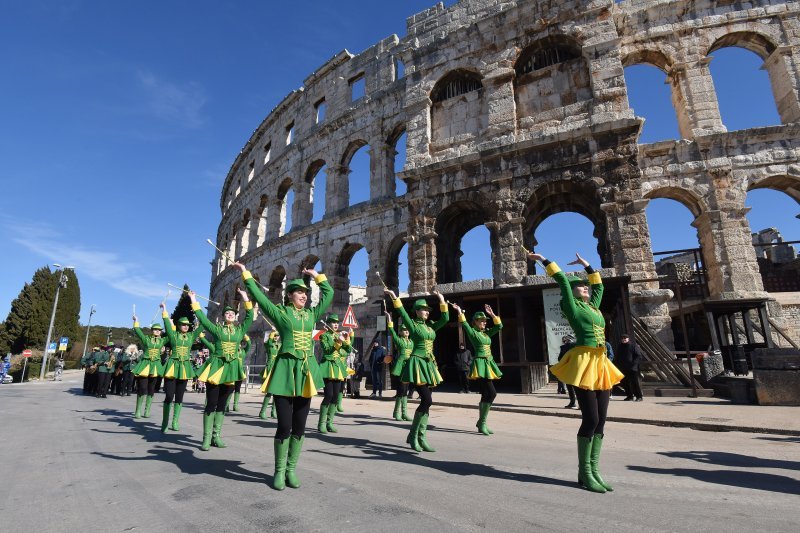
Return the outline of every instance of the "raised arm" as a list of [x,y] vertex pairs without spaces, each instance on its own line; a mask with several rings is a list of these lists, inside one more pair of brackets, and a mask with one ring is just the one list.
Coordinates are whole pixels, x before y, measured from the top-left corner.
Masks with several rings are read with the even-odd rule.
[[170,343],[173,347],[176,343],[176,333],[172,323],[166,310],[164,302],[160,304],[162,312],[162,319],[164,326],[166,335]]
[[194,291],[189,291],[189,296],[192,303],[191,307],[198,319],[198,320],[203,327],[217,337],[217,326],[211,322],[203,311],[200,305],[197,301]]
[[237,262],[232,265],[242,271],[242,279],[248,292],[253,299],[259,306],[262,311],[273,323],[282,322],[279,309],[263,292],[260,287],[251,274],[242,263]]
[[304,269],[302,274],[312,276],[320,291],[320,299],[317,305],[312,308],[314,319],[316,322],[323,316],[332,303],[334,294],[333,288],[327,280],[327,277],[313,269]]
[[528,258],[542,263],[548,276],[552,277],[559,287],[561,294],[561,299],[560,306],[565,315],[568,319],[575,316],[577,310],[571,288],[568,280],[566,276],[561,270],[559,266],[554,262],[547,260],[543,255],[535,253],[529,253]]
[[387,328],[393,340],[393,345],[399,347],[400,345],[400,338],[394,329],[391,314],[385,311],[385,315],[387,320]]
[[244,304],[246,312],[245,314],[245,318],[242,324],[243,331],[246,333],[249,329],[253,322],[255,317],[255,313],[252,304],[246,291],[242,289],[238,289],[239,294]]
[[194,343],[198,338],[205,328],[202,324],[198,323],[197,327],[196,327],[192,333],[192,343]]
[[437,331],[446,325],[449,320],[449,306],[445,300],[443,295],[439,291],[435,290],[433,292],[434,295],[438,296],[439,302],[439,307],[441,314],[439,319],[430,325],[434,331]]
[[392,302],[394,308],[399,315],[402,322],[407,328],[411,333],[416,333],[416,325],[411,319],[402,304],[401,300],[397,297],[393,291],[388,288],[383,291],[391,298]]
[[487,315],[492,319],[493,325],[484,332],[491,337],[498,333],[503,327],[500,317],[495,314],[492,309],[490,305],[486,304],[484,308]]
[[133,329],[135,334],[146,349],[147,343],[147,339],[140,327],[137,316],[133,314]]
[[215,345],[208,340],[204,333],[201,333],[198,337],[199,341],[212,353],[216,352],[215,351]]

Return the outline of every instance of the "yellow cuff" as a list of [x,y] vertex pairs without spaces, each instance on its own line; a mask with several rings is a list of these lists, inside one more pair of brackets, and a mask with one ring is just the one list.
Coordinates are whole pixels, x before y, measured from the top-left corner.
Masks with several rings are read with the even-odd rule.
[[168,318],[169,315],[168,314],[166,311],[163,311],[162,314],[162,318]]
[[555,274],[561,271],[560,267],[554,262],[550,262],[546,267],[546,274],[551,277]]
[[400,299],[397,299],[392,301],[394,309],[395,308],[400,308],[402,307],[402,303]]
[[590,274],[589,273],[588,280],[591,286],[592,285],[597,285],[602,283],[601,277],[599,273],[598,272],[594,272]]
[[495,316],[494,318],[493,316],[493,322],[496,326],[497,325],[501,324],[501,320],[499,316]]
[[270,332],[269,337],[270,339],[274,339],[277,334],[275,331],[271,331],[273,332]]
[[250,310],[253,309],[253,305],[251,301],[245,301],[244,304],[244,306],[246,310]]
[[462,322],[466,322],[466,318],[464,313],[463,312],[458,315],[458,321],[464,323]]
[[327,281],[327,278],[325,274],[319,274],[319,275],[315,277],[314,281],[318,284],[323,283],[321,282]]
[[201,309],[201,305],[197,302],[193,302],[195,303],[192,303],[191,307],[193,311],[196,311]]
[[202,331],[199,335],[200,338],[205,338],[205,333],[203,332]]
[[140,327],[140,325],[138,321],[135,321],[133,325],[134,328],[136,328]]
[[246,270],[242,272],[242,279],[246,281],[247,280],[252,278],[252,274],[247,270]]
[[243,339],[246,341],[250,341],[250,339],[248,335],[244,335]]
[[387,322],[387,327],[389,328],[393,328],[393,323],[391,320]]
[[439,308],[441,313],[442,312],[448,311],[448,304],[446,303],[440,303]]

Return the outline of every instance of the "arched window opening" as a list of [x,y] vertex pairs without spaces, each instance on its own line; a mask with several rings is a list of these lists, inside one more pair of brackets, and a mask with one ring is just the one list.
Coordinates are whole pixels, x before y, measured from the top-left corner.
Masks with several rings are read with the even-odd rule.
[[308,190],[308,202],[312,210],[311,217],[311,223],[319,222],[323,219],[326,209],[326,189],[327,169],[326,162],[319,160],[311,164],[306,175],[306,183],[309,185]]
[[781,190],[767,188],[747,191],[746,204],[750,209],[746,215],[750,228],[764,288],[767,292],[793,292],[800,291],[800,273],[797,267],[800,236],[800,221],[798,221],[798,201]]
[[529,47],[520,57],[516,66],[516,74],[519,76],[557,64],[566,62],[580,57],[580,52],[574,47],[561,43],[557,43],[550,40],[544,40]]
[[[438,215],[435,226],[436,237],[437,283],[455,283],[475,279],[485,279],[470,277],[480,275],[492,278],[492,255],[493,243],[491,239],[486,237],[489,233],[484,225],[487,219],[483,208],[478,202],[460,201],[449,206]],[[468,264],[462,257],[467,250],[472,264]],[[466,244],[469,249],[465,249]]]
[[270,276],[267,294],[268,298],[274,303],[279,304],[283,304],[283,293],[285,285],[286,275],[286,269],[282,266],[277,266],[272,272]]
[[679,139],[681,136],[679,132],[677,113],[672,103],[672,89],[670,84],[666,82],[666,74],[659,68],[646,64],[636,64],[625,67],[624,73],[627,89],[629,104],[636,115],[646,119],[639,138],[639,143],[651,143],[671,139]]
[[[601,268],[601,261],[598,251],[598,240],[595,236],[595,225],[590,219],[581,214],[569,211],[556,213],[546,217],[534,230],[534,251],[541,253],[551,261],[555,261],[564,271],[580,271],[582,267],[567,265],[575,259],[576,251],[596,269]],[[544,270],[537,264],[537,274],[544,274]]]
[[395,177],[395,196],[401,196],[407,193],[407,184],[397,175],[402,171],[405,166],[407,154],[406,150],[407,142],[407,136],[404,130],[401,135],[395,139],[393,152],[394,156],[393,161],[393,173]]
[[490,231],[483,225],[479,225],[466,232],[462,238],[460,246],[461,256],[461,273],[462,281],[466,281],[482,279],[493,279],[492,262],[492,248]]
[[431,93],[431,99],[433,103],[431,109],[431,140],[433,144],[432,149],[437,150],[450,148],[454,142],[462,142],[471,137],[477,137],[484,130],[487,114],[483,108],[483,92],[480,77],[475,73],[458,69],[443,77],[434,87]]
[[408,246],[403,235],[395,237],[388,248],[387,256],[387,262],[384,269],[380,271],[381,277],[388,287],[394,290],[399,294],[408,294],[410,281],[408,263],[409,263],[408,250]]
[[475,91],[482,91],[482,83],[480,77],[475,73],[467,71],[459,70],[450,73],[439,81],[434,88],[431,94],[431,99],[433,103],[441,102]]
[[345,308],[348,304],[363,303],[366,299],[367,272],[369,268],[368,251],[359,243],[346,242],[336,259],[329,274],[334,290],[334,308],[340,309]]
[[403,63],[396,55],[393,59],[394,71],[394,81],[402,79],[405,75],[405,68]]
[[370,150],[369,145],[364,145],[355,152],[349,162],[349,201],[348,205],[351,206],[370,200]]
[[256,224],[254,225],[256,232],[255,239],[256,243],[256,247],[260,247],[264,242],[266,238],[268,207],[268,198],[266,195],[262,195],[260,199],[259,205],[255,215],[256,219]]
[[369,268],[369,258],[366,249],[362,248],[351,257],[348,270],[349,280],[349,285],[350,303],[363,303],[366,299],[367,275]]
[[279,229],[278,236],[283,236],[291,230],[292,226],[292,212],[294,204],[294,193],[291,178],[286,178],[282,183],[278,190],[277,200],[280,211],[279,216]]

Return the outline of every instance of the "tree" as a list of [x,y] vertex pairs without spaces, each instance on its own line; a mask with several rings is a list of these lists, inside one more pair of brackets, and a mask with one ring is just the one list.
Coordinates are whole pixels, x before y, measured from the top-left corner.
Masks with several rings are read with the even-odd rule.
[[191,301],[188,295],[189,287],[185,284],[183,288],[184,290],[181,295],[171,316],[173,322],[175,325],[180,318],[185,317],[194,324],[195,319],[195,315],[191,307]]
[[[27,347],[41,347],[45,341],[57,285],[61,276],[61,271],[50,272],[49,267],[42,267],[35,272],[31,283],[26,283],[17,298],[12,302],[10,311],[4,323],[4,332],[0,341],[5,340],[12,352],[18,353]],[[67,336],[74,341],[78,335],[79,327],[78,322],[80,307],[80,289],[75,271],[68,271],[66,287],[61,289],[53,332],[54,336]]]

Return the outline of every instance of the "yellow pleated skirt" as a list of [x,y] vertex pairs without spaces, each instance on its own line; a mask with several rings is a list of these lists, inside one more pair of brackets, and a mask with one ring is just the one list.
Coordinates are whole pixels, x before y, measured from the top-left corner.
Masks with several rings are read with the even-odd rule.
[[604,347],[575,346],[567,352],[559,362],[550,367],[550,371],[563,383],[588,390],[608,390],[621,381],[624,376],[608,358]]

